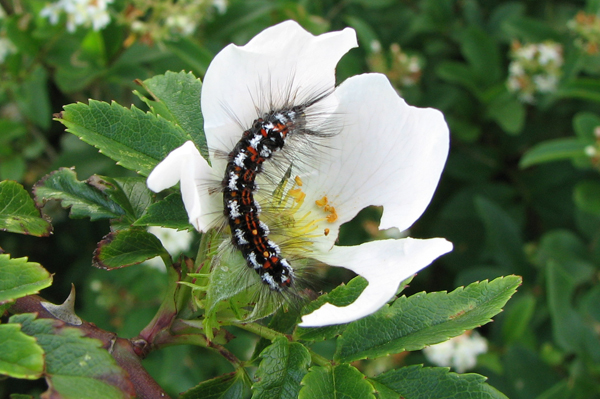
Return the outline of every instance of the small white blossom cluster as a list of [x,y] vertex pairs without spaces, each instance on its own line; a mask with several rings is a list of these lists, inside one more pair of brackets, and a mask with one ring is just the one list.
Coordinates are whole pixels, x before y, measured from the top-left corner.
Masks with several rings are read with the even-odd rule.
[[597,55],[600,51],[600,17],[580,11],[575,17],[567,23],[568,28],[574,33],[576,34],[575,44],[585,52],[591,55]]
[[58,2],[52,3],[45,6],[40,12],[40,16],[48,19],[51,24],[56,25],[59,21],[62,13],[66,14],[67,21],[66,24],[68,32],[74,32],[78,26],[91,27],[98,32],[109,24],[111,19],[108,10],[108,5],[114,0],[59,0]]
[[487,352],[488,348],[487,340],[475,331],[469,331],[468,332],[444,342],[424,348],[423,351],[426,358],[432,363],[438,366],[445,367],[452,367],[457,373],[462,373],[475,367],[477,363],[477,356]]
[[125,42],[126,46],[131,44],[137,40],[150,44],[167,40],[176,40],[181,37],[192,36],[201,22],[211,16],[215,11],[220,14],[225,13],[227,8],[227,0],[181,0],[177,1],[153,0],[133,0],[122,22],[130,26],[133,33]]
[[413,86],[418,83],[422,74],[422,61],[417,55],[410,55],[403,51],[397,43],[393,43],[390,47],[389,54],[385,54],[382,50],[381,45],[379,41],[373,41],[370,46],[371,52],[367,61],[372,71],[377,72],[384,73],[396,87],[404,87]]
[[[189,249],[193,239],[193,234],[185,230],[178,231],[178,230],[156,226],[148,227],[148,232],[152,233],[159,239],[166,250],[174,257]],[[155,257],[145,262],[149,265],[160,270],[164,270],[164,265],[160,257]]]
[[508,89],[512,92],[517,93],[521,101],[532,104],[535,103],[535,95],[538,93],[549,93],[556,90],[562,73],[561,69],[563,62],[563,53],[561,44],[550,41],[522,45],[519,41],[514,41],[510,55],[512,60],[509,66],[509,75],[507,83]]

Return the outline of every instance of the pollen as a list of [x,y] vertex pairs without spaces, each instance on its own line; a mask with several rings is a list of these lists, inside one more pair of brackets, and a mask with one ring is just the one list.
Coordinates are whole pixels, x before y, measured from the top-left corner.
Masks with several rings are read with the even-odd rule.
[[330,223],[331,223],[335,222],[338,218],[335,208],[331,207],[332,208],[328,211],[329,213],[330,214],[326,216],[326,220]]
[[328,204],[328,200],[327,196],[323,196],[320,200],[316,200],[315,202],[318,207],[322,207]]
[[324,231],[324,235],[327,236],[329,235],[330,231],[330,229],[329,228],[325,228]]
[[324,212],[328,214],[326,217],[327,222],[331,223],[335,222],[338,218],[338,216],[335,207],[329,204],[329,200],[328,200],[327,196],[323,196],[320,200],[316,200],[315,203],[318,207],[322,208]]
[[294,179],[296,184],[300,187],[302,187],[303,183],[300,177],[298,176],[297,175]]

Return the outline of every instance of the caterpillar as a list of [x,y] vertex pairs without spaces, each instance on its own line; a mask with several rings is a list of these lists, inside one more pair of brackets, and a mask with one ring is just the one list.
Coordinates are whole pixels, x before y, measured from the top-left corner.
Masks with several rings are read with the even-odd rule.
[[231,230],[231,239],[233,246],[241,252],[248,266],[257,272],[261,279],[271,290],[280,292],[292,286],[295,278],[293,268],[282,254],[279,246],[269,238],[270,229],[259,217],[261,213],[261,207],[254,197],[257,190],[256,178],[263,170],[263,164],[273,157],[275,153],[283,149],[289,137],[301,133],[319,135],[322,134],[307,128],[307,109],[330,94],[326,92],[300,105],[295,106],[287,105],[270,111],[254,120],[251,127],[243,132],[241,139],[236,143],[232,151],[228,154],[224,177],[222,181],[224,214]]

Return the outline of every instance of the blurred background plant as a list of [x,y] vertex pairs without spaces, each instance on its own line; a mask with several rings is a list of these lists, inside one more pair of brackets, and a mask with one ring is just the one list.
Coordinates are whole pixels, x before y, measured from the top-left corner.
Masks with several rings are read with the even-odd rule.
[[[523,286],[496,321],[479,331],[487,340],[487,352],[479,355],[473,370],[490,377],[489,383],[511,398],[600,398],[600,133],[600,1],[352,0],[254,0],[205,1],[125,0],[0,0],[0,180],[13,179],[29,188],[46,174],[62,166],[74,166],[81,181],[95,173],[122,177],[133,175],[69,133],[51,118],[65,105],[90,98],[145,107],[133,93],[137,81],[170,71],[189,70],[201,78],[214,54],[230,42],[243,44],[264,28],[287,19],[294,19],[315,34],[350,26],[357,30],[361,47],[350,52],[337,67],[339,82],[354,74],[372,71],[384,73],[410,104],[442,109],[452,129],[451,155],[433,203],[410,232],[415,237],[447,237],[456,249],[419,274],[406,292],[447,290],[479,280],[514,273],[524,277]],[[58,204],[48,202],[43,211],[53,219],[55,231],[52,237],[38,238],[0,232],[0,247],[13,257],[27,256],[55,274],[55,284],[44,292],[47,298],[61,304],[74,282],[78,293],[77,314],[123,337],[134,337],[154,315],[166,286],[163,270],[141,266],[107,272],[90,267],[93,250],[109,228],[108,223],[72,220]],[[144,364],[165,389],[173,395],[232,368],[221,356],[193,347],[176,346],[151,354]],[[375,228],[380,212],[374,207],[363,212],[342,230],[340,242],[351,245],[382,234]],[[355,366],[372,376],[391,365],[429,363],[430,357],[413,352],[373,361],[358,361]],[[15,392],[35,394],[45,390],[43,381],[0,380],[0,396]],[[243,359],[256,337],[237,329],[228,349]],[[332,351],[332,342],[325,341],[319,350]],[[178,248],[186,254],[198,241],[192,233],[195,244]],[[334,281],[348,278],[333,274]]]

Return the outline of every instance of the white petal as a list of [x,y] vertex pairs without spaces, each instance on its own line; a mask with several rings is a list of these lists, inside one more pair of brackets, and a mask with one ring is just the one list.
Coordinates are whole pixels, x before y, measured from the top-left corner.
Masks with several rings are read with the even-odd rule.
[[331,251],[314,257],[332,266],[340,266],[351,270],[367,279],[368,285],[354,303],[344,307],[338,307],[330,304],[326,304],[310,314],[302,317],[301,327],[313,327],[346,323],[353,321],[373,313],[379,309],[395,295],[401,282],[428,265],[438,257],[452,250],[452,244],[444,239],[436,238],[424,240],[407,238],[396,240],[384,240],[365,243],[358,246],[344,247],[334,246]]
[[[325,227],[336,233],[338,226],[350,220],[362,209],[370,205],[383,206],[384,210],[380,225],[381,229],[396,227],[403,231],[409,228],[423,212],[431,200],[447,158],[449,146],[449,131],[442,114],[438,110],[412,107],[399,97],[385,76],[378,74],[365,74],[350,78],[337,88],[335,93],[340,103],[336,112],[344,122],[340,133],[327,142],[328,156],[322,156],[317,172],[303,178],[307,206],[314,206],[314,199],[319,199],[326,195],[337,211],[338,221]],[[330,234],[334,241],[338,234]]]
[[355,30],[347,28],[342,31],[326,33],[315,37],[293,21],[286,21],[261,32],[246,45],[241,47],[231,44],[215,56],[206,73],[202,89],[201,104],[207,141],[209,148],[229,152],[235,143],[240,139],[243,129],[251,126],[252,121],[258,117],[258,113],[268,112],[271,105],[282,105],[291,96],[295,96],[295,103],[301,102],[325,90],[334,88],[335,82],[335,68],[340,58],[350,49],[357,46]]
[[148,187],[153,191],[158,192],[173,186],[181,181],[181,194],[191,224],[199,231],[204,232],[215,225],[215,222],[222,213],[222,195],[211,193],[210,186],[211,182],[218,181],[212,169],[198,151],[193,142],[189,141],[174,150],[161,162],[155,168],[150,174],[147,180]]

